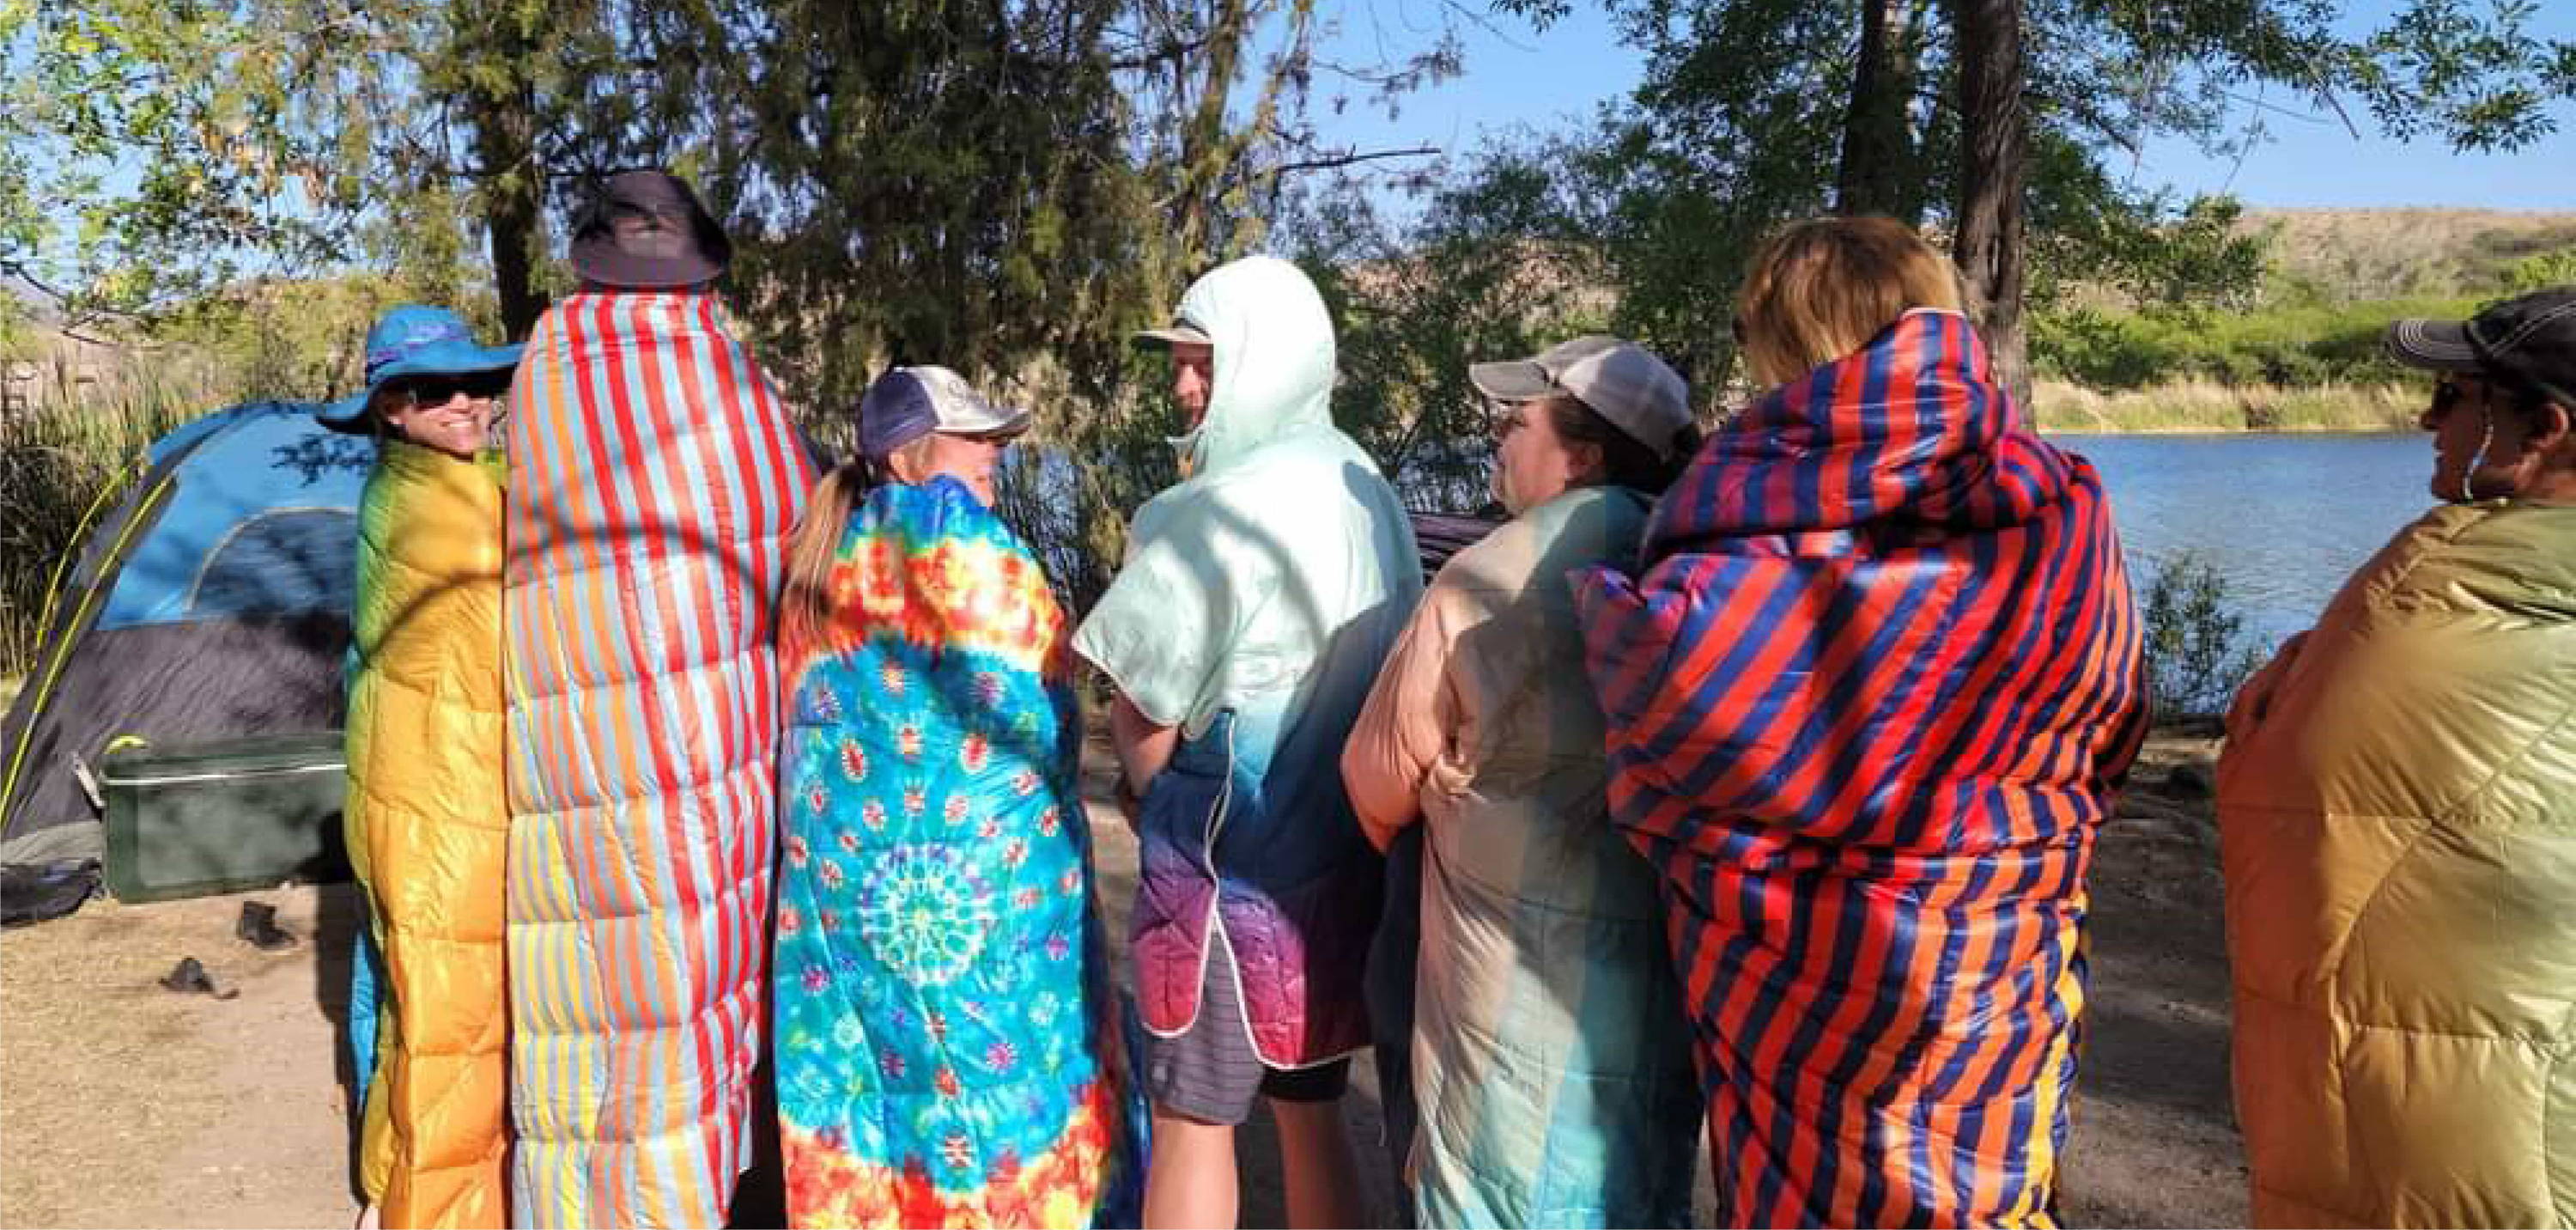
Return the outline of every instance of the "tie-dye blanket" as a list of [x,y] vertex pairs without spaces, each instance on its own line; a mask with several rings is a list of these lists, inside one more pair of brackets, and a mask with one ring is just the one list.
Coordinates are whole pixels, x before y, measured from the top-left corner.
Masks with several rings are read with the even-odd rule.
[[1614,818],[1664,874],[1670,937],[1693,1015],[1724,1225],[2045,1224],[2073,1069],[2083,984],[2079,938],[2091,841],[2142,726],[2138,624],[2103,488],[2089,463],[2038,440],[1991,378],[1973,329],[1956,313],[1914,312],[1859,352],[1770,393],[1710,441],[1650,521],[1643,576],[1591,571],[1580,586],[1592,678],[1609,716]]
[[1091,880],[1090,836],[1077,782],[1081,723],[1068,672],[1063,616],[1035,559],[1001,522],[952,479],[879,487],[860,505],[844,535],[829,585],[835,616],[818,643],[784,646],[792,708],[783,765],[783,852],[774,972],[780,1112],[794,1226],[1076,1226],[1133,1223],[1141,1161],[1128,1125],[1117,1003]]
[[786,542],[814,478],[782,403],[721,322],[712,296],[681,293],[581,293],[550,309],[530,338],[510,401],[505,607],[512,827],[508,877],[514,1220],[529,1226],[720,1225],[750,1153],[755,1064],[761,1052],[779,702],[771,631]]

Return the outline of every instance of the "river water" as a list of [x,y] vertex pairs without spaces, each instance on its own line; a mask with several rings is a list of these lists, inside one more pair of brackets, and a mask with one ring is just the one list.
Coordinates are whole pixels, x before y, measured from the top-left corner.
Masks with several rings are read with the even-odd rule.
[[2427,488],[2434,457],[2428,434],[2346,435],[2332,434],[2088,435],[2051,433],[2049,440],[2090,458],[2104,477],[2140,596],[2159,567],[2186,552],[2197,552],[2217,569],[2252,634],[2274,642],[2308,626],[2343,581],[2398,530],[2434,504]]

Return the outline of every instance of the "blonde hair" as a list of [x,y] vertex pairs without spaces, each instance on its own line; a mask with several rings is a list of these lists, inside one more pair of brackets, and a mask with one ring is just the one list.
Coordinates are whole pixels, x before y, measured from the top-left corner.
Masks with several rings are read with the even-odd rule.
[[882,459],[856,457],[835,467],[819,482],[795,530],[788,549],[787,570],[780,601],[778,638],[781,648],[797,655],[806,647],[820,643],[834,616],[831,575],[847,525],[858,503],[877,486],[893,480],[892,459],[900,457],[916,470],[926,463],[931,438],[927,432]]
[[1910,310],[1925,308],[1959,311],[1962,303],[1957,273],[1951,262],[1908,227],[1888,217],[1823,217],[1794,223],[1773,234],[1757,251],[1736,305],[1736,334],[1755,382],[1766,387],[1786,383],[1859,349]]

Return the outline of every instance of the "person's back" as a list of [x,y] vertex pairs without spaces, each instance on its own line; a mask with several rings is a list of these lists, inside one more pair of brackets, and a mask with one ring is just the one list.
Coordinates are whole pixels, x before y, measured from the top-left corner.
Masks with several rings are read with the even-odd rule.
[[2217,784],[2234,992],[2234,1076],[2257,1225],[2538,1225],[2564,1221],[2576,1198],[2563,1141],[2576,1132],[2576,1076],[2555,1058],[2576,1046],[2576,742],[2576,446],[2567,427],[2576,391],[2576,289],[2494,307],[2477,322],[2491,338],[2555,344],[2556,393],[2542,393],[2494,347],[2420,345],[2433,322],[2400,322],[2390,346],[2401,360],[2452,372],[2423,423],[2437,433],[2434,493],[2452,501],[2404,529],[2341,589],[2319,620],[2245,687],[2232,710]]
[[675,179],[642,171],[615,177],[603,209],[578,229],[572,257],[586,287],[552,306],[533,330],[510,406],[505,605],[510,722],[512,1051],[514,1217],[524,1226],[721,1223],[753,1149],[755,1070],[764,1051],[764,970],[773,860],[778,703],[772,620],[787,539],[814,479],[777,393],[726,327],[710,286],[726,251],[720,230]]
[[1700,1098],[1688,1048],[1688,1022],[1665,947],[1657,874],[1612,827],[1606,809],[1603,717],[1581,678],[1563,670],[1582,655],[1567,572],[1627,556],[1645,519],[1646,501],[1624,488],[1588,488],[1553,501],[1454,557],[1427,593],[1423,610],[1454,630],[1445,686],[1459,716],[1451,750],[1430,766],[1421,792],[1426,844],[1413,1073],[1423,1123],[1412,1158],[1423,1225],[1686,1225]]
[[2049,1218],[2083,997],[2083,874],[2096,831],[2145,726],[2138,626],[2105,492],[2091,465],[2038,439],[1990,373],[1944,257],[1887,219],[1824,219],[1792,226],[1758,256],[1738,314],[1758,378],[1780,383],[1716,433],[1658,507],[1636,577],[1595,570],[1581,583],[1589,672],[1609,717],[1613,815],[1665,877],[1675,961],[1686,985],[1710,1108],[1721,1225],[2045,1222]]
[[1337,754],[1384,653],[1420,590],[1415,547],[1401,504],[1373,464],[1329,419],[1333,350],[1330,321],[1310,283],[1286,262],[1253,257],[1221,267],[1196,282],[1180,304],[1194,351],[1180,366],[1186,404],[1203,417],[1184,441],[1186,479],[1137,512],[1121,573],[1075,634],[1074,647],[1116,686],[1112,726],[1130,784],[1139,790],[1140,875],[1131,949],[1144,1025],[1156,1036],[1145,1069],[1157,1113],[1146,1219],[1230,1224],[1235,1214],[1231,1130],[1265,1094],[1281,1119],[1292,1223],[1350,1224],[1358,1218],[1337,1109],[1348,1054],[1369,1040],[1360,977],[1380,898],[1378,859],[1360,834],[1337,776]]
[[1420,590],[1408,520],[1395,493],[1361,451],[1339,431],[1299,431],[1243,454],[1238,462],[1158,497],[1135,518],[1135,539],[1230,559],[1223,615],[1211,610],[1202,617],[1227,620],[1223,647],[1184,726],[1200,737],[1224,714],[1240,774],[1260,784],[1260,807],[1243,809],[1217,836],[1219,865],[1284,884],[1305,880],[1350,857],[1354,844],[1315,837],[1314,830],[1335,830],[1349,808],[1334,764],[1370,683]]
[[861,456],[834,471],[817,491],[793,548],[779,644],[789,709],[781,756],[781,860],[771,992],[789,1226],[1078,1226],[1131,1224],[1142,1180],[1114,981],[1094,896],[1091,835],[1078,781],[1081,725],[1063,614],[1037,558],[988,506],[991,466],[1027,415],[995,408],[946,368],[898,368],[876,380],[860,406]]

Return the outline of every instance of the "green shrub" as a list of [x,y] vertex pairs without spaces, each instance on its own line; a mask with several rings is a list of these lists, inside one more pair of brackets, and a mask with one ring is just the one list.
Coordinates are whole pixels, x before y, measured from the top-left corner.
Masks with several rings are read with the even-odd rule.
[[2163,561],[2147,590],[2142,615],[2149,700],[2159,721],[2221,715],[2245,680],[2268,659],[2271,647],[2245,631],[2244,621],[2215,566],[2197,551],[2186,551]]
[[2476,299],[2414,298],[2340,303],[2310,301],[2280,304],[2248,312],[2222,312],[2190,307],[2130,311],[2078,307],[2039,313],[2033,318],[2030,343],[2036,371],[2096,390],[2127,390],[2186,380],[2207,380],[2229,385],[2309,386],[2331,384],[2365,384],[2407,379],[2410,374],[2383,358],[2379,339],[2389,321],[2405,316],[2464,317],[2480,305]]
[[2504,279],[2504,290],[2510,296],[2556,286],[2576,284],[2576,245],[2524,258],[2509,268]]
[[48,603],[59,577],[69,569],[88,526],[106,515],[140,474],[145,446],[197,413],[172,402],[154,400],[111,405],[66,405],[22,414],[0,421],[0,507],[9,511],[0,521],[0,678],[16,678],[30,671],[44,634]]

